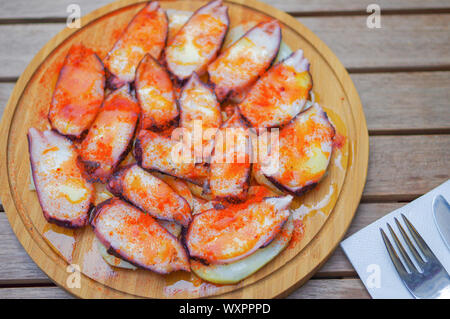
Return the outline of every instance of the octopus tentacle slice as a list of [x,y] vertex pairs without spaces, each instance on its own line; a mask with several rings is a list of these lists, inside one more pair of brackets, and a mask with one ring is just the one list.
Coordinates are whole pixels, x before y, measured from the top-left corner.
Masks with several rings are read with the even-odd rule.
[[234,113],[222,126],[220,130],[220,134],[217,134],[209,173],[209,188],[214,198],[218,200],[226,200],[230,202],[240,202],[245,200],[249,186],[251,171],[251,165],[250,161],[251,155],[251,141],[247,130],[247,126],[237,108]]
[[137,102],[130,94],[128,86],[124,86],[108,95],[105,100],[104,104],[88,133],[86,137],[82,142],[79,148],[80,161],[84,166],[87,176],[91,180],[105,182],[115,169],[120,162],[126,157],[131,148],[140,112]]
[[192,215],[196,215],[208,210],[215,208],[215,207],[220,208],[222,207],[217,205],[222,205],[222,203],[217,201],[208,201],[204,199],[196,197],[194,197],[194,202],[193,200],[194,206],[192,211]]
[[141,168],[136,164],[131,165],[121,169],[113,174],[108,183],[108,188],[114,195],[122,197],[144,211],[156,218],[176,222],[187,227],[191,220],[191,210],[187,201],[176,193],[171,187],[160,179],[154,176]]
[[[195,125],[200,125],[202,136],[198,139],[202,147],[202,154],[195,154],[202,159],[197,162],[203,162],[204,158],[209,157],[211,153],[213,144],[213,136],[222,123],[221,108],[213,89],[201,81],[195,71],[181,90],[179,101],[180,107],[180,127],[185,128],[191,135],[191,140],[195,141]],[[195,145],[193,145],[195,151]]]
[[262,22],[250,30],[230,47],[220,54],[218,58],[208,66],[208,72],[210,77],[210,81],[214,84],[217,97],[221,101],[239,94],[253,84],[257,79],[261,75],[269,68],[277,55],[280,46],[281,38],[281,29],[278,21],[273,20],[266,22]]
[[158,219],[157,222],[176,238],[179,239],[183,229],[183,226],[178,223],[170,221]]
[[163,130],[171,126],[177,122],[179,114],[178,106],[170,77],[168,73],[150,54],[146,54],[137,68],[135,82],[136,95],[141,109],[140,127],[143,129],[149,129],[157,131]]
[[164,274],[179,270],[190,271],[189,261],[186,252],[181,243],[152,217],[133,206],[117,198],[111,198],[100,204],[91,213],[90,222],[94,229],[95,234],[100,241],[107,249],[108,253],[116,256],[136,266],[159,273]]
[[[193,196],[193,203],[192,216],[214,208],[217,209],[223,209],[228,206],[233,204],[229,202],[210,199],[209,200],[199,197]],[[258,185],[253,185],[248,188],[248,192],[247,195],[249,199],[257,195],[261,197],[271,197],[279,195],[285,195],[279,192],[275,192],[268,188],[264,186]]]
[[79,138],[88,130],[99,110],[102,104],[104,96],[105,78],[105,71],[101,60],[95,52],[81,45],[75,45],[70,48],[60,72],[53,95],[49,111],[48,118],[52,126],[57,132],[70,138]]
[[39,200],[44,216],[47,221],[64,227],[73,228],[83,227],[87,223],[88,217],[88,213],[93,203],[94,197],[94,186],[85,180],[77,163],[77,153],[71,141],[53,131],[45,131],[41,132],[34,128],[30,128],[28,134],[29,152],[33,178]]
[[245,202],[241,204],[227,206],[222,209],[211,209],[202,213],[195,215],[189,227],[185,240],[191,257],[196,257],[212,264],[224,264],[233,262],[244,258],[250,255],[276,236],[290,215],[288,208],[293,198],[289,195],[282,197],[265,197],[266,193],[263,191],[254,195]]
[[213,264],[205,265],[205,264],[195,260],[191,260],[191,270],[200,278],[207,281],[218,284],[235,284],[248,277],[260,269],[272,260],[286,248],[291,240],[295,227],[292,213],[288,220],[280,231],[267,247],[262,247],[252,254],[251,255],[232,263],[226,264]]
[[242,114],[253,127],[258,128],[267,128],[283,126],[289,122],[303,109],[312,87],[312,79],[309,70],[309,61],[303,55],[303,50],[297,50],[287,58],[270,69],[257,81],[239,107]]
[[168,33],[168,20],[166,14],[157,1],[152,1],[147,4],[131,21],[104,60],[105,66],[108,72],[107,86],[112,89],[118,89],[125,84],[133,82],[135,78],[135,72],[138,65],[147,52],[158,61],[165,46]]
[[[208,173],[207,168],[202,165],[195,165],[191,153],[188,159],[183,158],[183,153],[187,148],[182,141],[178,141],[174,139],[146,130],[141,130],[136,139],[134,153],[138,165],[147,170],[154,171],[166,174],[186,180],[197,185],[203,185]],[[190,147],[187,151],[191,152]]]
[[269,174],[262,172],[271,183],[281,190],[300,196],[317,185],[324,175],[327,169],[332,154],[335,131],[324,110],[316,103],[315,104],[295,117],[291,122],[280,130],[279,135],[279,166],[277,171]]
[[190,77],[194,71],[200,75],[206,72],[206,68],[209,63],[215,59],[222,45],[229,26],[228,8],[224,6],[222,0],[217,0],[209,3],[197,10],[190,18],[168,45],[165,51],[165,58],[166,64],[169,70],[177,79],[181,81]]
[[194,207],[194,197],[189,188],[186,181],[183,180],[172,176],[156,172],[153,172],[152,175],[153,175],[160,179],[170,186],[176,193],[185,199],[188,203],[191,210],[192,211]]

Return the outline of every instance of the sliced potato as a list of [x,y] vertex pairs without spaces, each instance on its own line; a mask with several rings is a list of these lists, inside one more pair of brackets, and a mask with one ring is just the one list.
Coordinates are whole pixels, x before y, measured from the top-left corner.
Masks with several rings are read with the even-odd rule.
[[137,267],[115,256],[109,254],[107,251],[106,247],[96,238],[94,240],[100,254],[105,261],[106,262],[110,265],[114,267],[122,268],[124,269],[135,270],[138,268]]

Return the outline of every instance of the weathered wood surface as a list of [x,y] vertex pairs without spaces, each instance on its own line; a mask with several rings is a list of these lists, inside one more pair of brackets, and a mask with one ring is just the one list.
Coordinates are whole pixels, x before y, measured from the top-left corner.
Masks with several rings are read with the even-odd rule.
[[450,72],[409,72],[407,73],[375,73],[353,74],[351,76],[360,95],[368,124],[369,134],[389,133],[414,132],[419,134],[424,132],[433,131],[450,131],[450,77]]
[[[289,296],[290,299],[308,299],[341,298],[369,298],[369,296],[363,285],[359,279],[319,280],[312,279],[301,288],[296,291]],[[0,299],[11,299],[15,298],[40,299],[69,298],[74,298],[70,294],[59,288],[55,287],[31,287],[29,288],[0,288]]]
[[[382,27],[378,29],[369,29],[366,25],[366,16],[322,17],[306,17],[297,19],[309,28],[327,44],[350,72],[355,71],[401,69],[419,69],[436,68],[442,66],[448,69],[450,65],[450,24],[449,25],[450,14],[429,14],[421,15],[382,16]],[[62,23],[42,23],[40,24],[12,24],[0,25],[0,59],[4,62],[0,71],[0,78],[14,78],[18,77],[41,47],[57,33],[66,26]]]
[[374,136],[370,137],[370,147],[369,166],[367,182],[363,195],[364,200],[388,200],[392,201],[399,200],[411,200],[418,196],[427,192],[450,178],[450,168],[448,164],[450,157],[450,135],[423,135],[401,136]]
[[[13,1],[2,1],[0,4],[0,18],[7,21],[25,19],[48,19],[55,18],[64,19],[68,16],[67,9],[68,5],[75,3],[80,6],[82,15],[99,8],[111,2],[110,0],[79,0],[75,1],[69,0],[40,0],[39,2],[30,0],[17,0]],[[322,0],[318,1],[314,0],[307,0],[303,1],[293,0],[264,0],[262,1],[294,15],[308,14],[311,15],[329,14],[362,13],[366,11],[368,5],[374,3],[372,0]],[[381,10],[389,12],[402,10],[417,11],[442,10],[449,9],[450,3],[446,0],[379,0],[375,2],[380,6]]]
[[[448,162],[450,146],[450,98],[450,38],[449,21],[450,2],[446,0],[381,0],[376,2],[382,9],[382,29],[367,29],[365,7],[374,1],[364,0],[323,0],[287,1],[263,0],[263,1],[297,16],[299,20],[326,42],[349,70],[362,100],[371,138],[368,178],[363,198],[366,203],[361,204],[347,236],[404,204],[395,201],[408,201],[438,185],[450,177]],[[0,60],[2,64],[0,71],[0,112],[2,113],[15,81],[38,50],[51,38],[64,27],[67,5],[73,2],[68,0],[17,0],[0,2]],[[8,223],[5,214],[0,213],[0,298],[67,298],[72,296],[60,288],[45,286],[51,284],[48,278],[33,262],[20,245]],[[289,298],[367,298],[368,294],[342,250],[338,248],[327,262],[306,285],[291,294]],[[78,0],[83,15],[110,2],[110,0]],[[31,287],[1,288],[15,285],[27,285]]]

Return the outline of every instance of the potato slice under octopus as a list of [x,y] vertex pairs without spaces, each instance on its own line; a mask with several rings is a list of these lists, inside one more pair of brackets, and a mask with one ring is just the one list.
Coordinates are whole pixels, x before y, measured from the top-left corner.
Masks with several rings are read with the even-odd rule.
[[312,79],[309,73],[309,64],[308,59],[304,58],[302,50],[297,50],[290,56],[267,71],[253,86],[243,102],[238,105],[241,113],[252,126],[256,128],[262,128],[281,127],[289,122],[303,109],[312,87]]
[[[195,215],[189,227],[185,240],[190,256],[198,258],[212,264],[224,264],[233,262],[244,258],[252,254],[259,248],[264,246],[272,240],[279,232],[284,223],[286,222],[290,214],[288,208],[293,198],[289,195],[282,197],[264,197],[259,194],[256,194],[243,203],[239,204],[226,206],[222,209],[211,209],[199,214]],[[262,192],[264,196],[266,192]]]
[[77,153],[71,141],[53,131],[40,131],[34,128],[30,128],[28,134],[29,151],[33,180],[44,216],[47,221],[68,228],[77,228],[82,227],[87,223],[89,210],[93,204],[94,198],[94,186],[85,180],[77,163]]
[[140,209],[156,218],[176,222],[187,227],[191,220],[191,210],[187,201],[173,190],[168,184],[141,168],[137,164],[133,164],[123,168],[113,174],[108,183],[108,188],[114,195],[122,197],[133,204]]
[[141,108],[140,128],[144,129],[148,129],[156,131],[161,131],[175,124],[178,120],[179,112],[173,86],[168,73],[149,53],[142,60],[139,65],[136,72],[135,86],[137,99]]
[[152,1],[147,3],[144,8],[137,13],[126,28],[122,33],[112,49],[107,55],[104,60],[105,67],[108,71],[107,86],[112,89],[117,89],[126,84],[134,81],[136,68],[146,53],[148,53],[158,61],[165,46],[168,33],[168,20],[166,14],[157,1]]
[[[185,146],[183,142],[146,130],[141,130],[137,136],[135,144],[134,153],[137,163],[146,170],[159,172],[183,179],[198,185],[202,186],[206,180],[208,173],[207,168],[202,165],[195,165],[190,147]],[[187,159],[182,156],[184,152],[188,153]]]
[[329,164],[333,149],[333,139],[335,135],[335,130],[333,126],[330,122],[324,110],[316,103],[313,106],[299,114],[287,125],[279,131],[279,166],[277,170],[268,174],[263,172],[269,181],[281,190],[300,196],[317,185],[324,175]]
[[164,274],[179,270],[190,271],[189,261],[185,250],[180,242],[151,216],[143,212],[137,208],[117,198],[112,198],[96,206],[90,217],[90,222],[94,229],[95,234],[100,241],[107,249],[108,253],[116,256],[136,266],[159,273]]
[[126,156],[131,148],[140,112],[137,102],[130,94],[128,86],[124,87],[109,94],[105,100],[104,104],[87,135],[79,147],[80,160],[84,167],[89,180],[105,182],[109,177],[117,166]]
[[103,65],[99,57],[91,49],[87,48],[81,45],[75,45],[70,48],[60,72],[53,95],[49,111],[48,118],[53,128],[60,134],[73,138],[79,138],[88,130],[95,118],[102,104],[104,97],[105,73]]
[[210,81],[214,84],[217,97],[221,102],[228,98],[239,94],[253,84],[270,66],[276,57],[280,46],[281,38],[281,28],[277,20],[272,20],[267,22],[262,22],[250,30],[230,47],[220,54],[218,58],[208,66],[208,70]]
[[224,6],[222,0],[217,0],[209,3],[197,10],[190,18],[168,45],[165,51],[165,61],[170,72],[180,81],[188,78],[195,72],[201,75],[206,71],[208,64],[214,60],[220,49],[229,26],[228,7]]
[[245,200],[249,185],[251,173],[251,140],[248,133],[247,126],[242,117],[236,108],[235,113],[224,123],[216,137],[215,144],[209,171],[209,189],[213,197],[218,200],[226,200],[230,202],[240,202]]

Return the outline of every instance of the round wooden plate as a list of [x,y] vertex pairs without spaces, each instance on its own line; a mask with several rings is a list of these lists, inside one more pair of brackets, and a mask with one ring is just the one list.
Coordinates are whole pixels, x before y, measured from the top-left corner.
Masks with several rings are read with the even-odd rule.
[[[224,1],[228,7],[232,28],[238,25],[249,26],[248,22],[276,18],[282,23],[283,41],[293,50],[301,48],[311,63],[311,72],[314,83],[313,91],[315,98],[326,110],[338,133],[340,143],[333,155],[327,175],[317,188],[306,195],[296,199],[293,207],[299,215],[303,215],[303,226],[297,228],[296,236],[290,246],[272,261],[253,275],[236,285],[217,286],[203,282],[190,273],[179,273],[163,276],[142,270],[132,271],[110,267],[100,256],[90,227],[75,231],[62,229],[45,221],[35,193],[29,188],[30,174],[26,134],[30,126],[44,129],[48,127],[46,117],[59,69],[70,46],[80,42],[93,49],[103,58],[111,48],[121,31],[143,5],[142,1],[122,0],[103,7],[82,18],[82,29],[64,29],[41,49],[19,79],[8,102],[1,124],[1,150],[4,155],[1,160],[2,202],[14,231],[27,252],[36,263],[51,279],[74,295],[87,298],[114,297],[190,298],[214,296],[221,297],[268,298],[282,296],[303,283],[321,266],[343,237],[356,211],[365,182],[368,163],[368,133],[360,99],[348,74],[335,55],[313,33],[292,17],[268,5],[252,0],[234,0]],[[160,1],[162,8],[193,11],[207,1]],[[80,269],[79,286],[74,282],[73,269]]]

